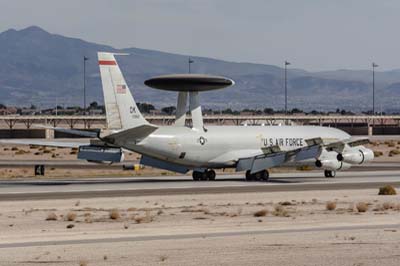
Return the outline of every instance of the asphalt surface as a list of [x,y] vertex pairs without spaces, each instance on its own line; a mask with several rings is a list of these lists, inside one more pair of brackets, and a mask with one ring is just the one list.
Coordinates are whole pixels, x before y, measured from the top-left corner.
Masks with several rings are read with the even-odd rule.
[[322,172],[303,172],[280,174],[271,174],[270,182],[245,182],[242,174],[226,175],[217,176],[217,181],[203,181],[194,182],[190,176],[177,176],[135,177],[127,178],[115,177],[80,179],[46,180],[34,180],[0,181],[0,201],[15,200],[26,200],[80,198],[107,197],[119,197],[163,195],[205,194],[228,193],[269,192],[292,191],[327,190],[359,189],[376,188],[383,185],[389,184],[400,187],[400,170],[380,171],[366,171],[338,172],[336,178],[324,178]]

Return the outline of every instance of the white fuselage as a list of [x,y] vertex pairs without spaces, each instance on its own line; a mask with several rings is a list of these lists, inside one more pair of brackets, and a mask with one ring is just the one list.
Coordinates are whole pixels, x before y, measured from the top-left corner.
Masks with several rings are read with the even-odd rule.
[[200,167],[211,167],[215,168],[232,167],[239,158],[254,156],[261,153],[261,148],[271,146],[277,145],[283,150],[290,150],[302,147],[307,146],[305,140],[313,138],[321,138],[326,143],[333,142],[351,138],[348,134],[340,130],[333,128],[310,126],[210,126],[206,127],[206,131],[193,129],[188,127],[164,126],[159,128],[147,137],[138,143],[125,143],[124,148],[155,158],[187,166],[191,168]]

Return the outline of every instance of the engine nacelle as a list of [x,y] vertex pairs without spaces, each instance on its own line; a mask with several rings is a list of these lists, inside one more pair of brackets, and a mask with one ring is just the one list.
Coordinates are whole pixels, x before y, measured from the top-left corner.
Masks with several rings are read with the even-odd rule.
[[337,155],[337,159],[338,161],[347,163],[352,164],[360,164],[371,161],[374,159],[374,154],[372,150],[364,147],[356,147],[358,148],[353,148]]
[[329,151],[323,151],[320,157],[316,160],[315,165],[317,167],[326,170],[330,170],[335,171],[349,169],[352,165],[345,162],[337,160],[338,153],[333,151],[327,152]]
[[329,170],[336,171],[349,169],[351,166],[352,165],[335,159],[328,159],[326,160],[317,160],[315,164],[317,166],[315,167],[321,168],[325,170]]
[[104,146],[87,145],[85,146],[80,146],[79,149],[77,157],[79,159],[86,160],[90,162],[103,163],[111,163],[122,162],[124,159],[124,155],[121,148],[108,147]]

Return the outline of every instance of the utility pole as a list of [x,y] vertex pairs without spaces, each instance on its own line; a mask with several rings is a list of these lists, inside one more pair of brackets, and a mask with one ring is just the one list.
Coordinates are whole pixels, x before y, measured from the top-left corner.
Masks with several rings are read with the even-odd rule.
[[188,72],[190,75],[191,71],[191,64],[194,63],[194,59],[193,61],[189,56],[188,63]]
[[284,66],[285,70],[284,77],[284,81],[285,97],[285,115],[287,115],[287,66],[291,64],[289,63],[291,62],[285,61]]
[[373,107],[372,112],[373,110],[373,115],[375,115],[375,68],[379,66],[377,64],[373,62],[372,65],[372,72],[373,76],[372,74],[373,83],[372,81],[373,85],[372,83],[373,87]]
[[83,84],[84,100],[84,115],[86,115],[86,61],[90,59],[89,58],[85,56],[83,58]]

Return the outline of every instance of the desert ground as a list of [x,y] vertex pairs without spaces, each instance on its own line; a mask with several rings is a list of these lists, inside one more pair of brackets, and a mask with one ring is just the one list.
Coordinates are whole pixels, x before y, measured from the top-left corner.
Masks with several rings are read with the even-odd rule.
[[[378,188],[372,189],[276,192],[171,195],[112,197],[56,199],[48,200],[0,200],[0,265],[163,265],[349,265],[353,266],[376,265],[400,265],[400,195],[378,196]],[[87,169],[78,167],[62,168],[56,165],[47,168],[45,177],[33,177],[33,166],[8,166],[7,162],[54,161],[79,166],[82,162],[76,161],[76,150],[28,146],[4,145],[0,147],[0,180],[12,180],[74,178],[101,176],[136,176],[169,175],[173,173],[149,168],[125,171],[118,167],[107,170],[103,167]],[[377,157],[374,162],[398,162],[400,158],[400,144],[396,141],[373,141],[369,146],[374,150]],[[129,162],[134,163],[139,159],[134,152],[125,156]],[[273,171],[290,171],[287,169],[273,169]],[[290,169],[305,171],[310,169]]]
[[254,193],[211,195],[151,196],[135,197],[28,201],[0,201],[0,265],[211,265],[378,265],[398,265],[400,257],[400,195],[386,196],[378,195],[378,189],[361,190]]

